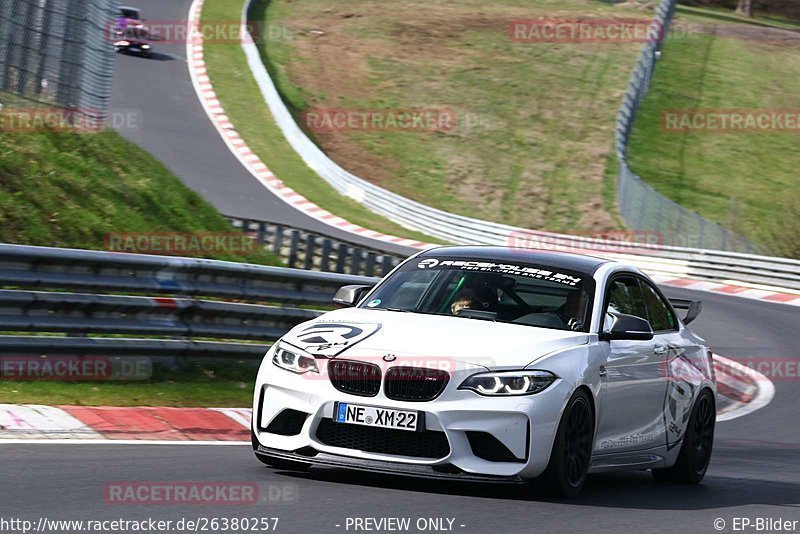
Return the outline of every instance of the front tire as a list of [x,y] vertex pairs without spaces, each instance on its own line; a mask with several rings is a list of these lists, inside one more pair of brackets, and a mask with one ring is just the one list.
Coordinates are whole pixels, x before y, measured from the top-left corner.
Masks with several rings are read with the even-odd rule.
[[587,479],[592,450],[594,431],[594,416],[589,397],[585,391],[579,389],[570,399],[561,418],[548,465],[542,477],[543,482],[547,485],[548,492],[560,497],[571,498],[576,497],[582,489]]
[[712,454],[716,415],[715,401],[712,393],[708,390],[703,390],[695,403],[691,416],[676,463],[673,467],[652,470],[653,477],[658,481],[691,484],[698,484],[705,476]]

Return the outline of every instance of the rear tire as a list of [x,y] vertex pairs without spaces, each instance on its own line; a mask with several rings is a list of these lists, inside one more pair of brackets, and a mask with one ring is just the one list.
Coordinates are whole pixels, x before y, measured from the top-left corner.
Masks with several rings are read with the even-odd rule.
[[582,489],[586,481],[591,457],[594,433],[594,416],[591,403],[588,394],[582,390],[577,390],[568,402],[560,421],[548,466],[541,478],[546,486],[545,491],[559,497],[570,498],[576,497]]
[[706,389],[701,392],[695,403],[691,416],[676,463],[673,467],[652,470],[652,474],[656,481],[690,484],[697,484],[704,478],[712,455],[716,415],[715,400],[712,393]]

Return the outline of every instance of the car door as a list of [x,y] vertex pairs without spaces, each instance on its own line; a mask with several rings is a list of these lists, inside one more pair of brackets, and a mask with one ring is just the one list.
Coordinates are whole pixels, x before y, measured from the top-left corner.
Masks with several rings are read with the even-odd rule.
[[696,391],[704,379],[704,366],[707,357],[703,347],[688,341],[680,332],[679,322],[670,306],[655,286],[644,280],[640,280],[645,300],[649,320],[654,331],[655,350],[657,354],[662,355],[662,374],[666,384],[666,391],[663,410],[665,419],[666,439],[668,448],[679,444],[687,425]]
[[[664,353],[657,353],[657,339],[647,341],[635,340],[616,340],[603,342],[607,357],[604,365],[601,369],[601,381],[595,449],[596,454],[636,451],[656,447],[665,444],[664,402],[666,391],[666,382],[663,377]],[[631,273],[613,276],[606,287],[605,329],[610,329],[611,317],[607,312],[616,312],[636,316],[644,319],[648,318],[644,294],[638,277]]]

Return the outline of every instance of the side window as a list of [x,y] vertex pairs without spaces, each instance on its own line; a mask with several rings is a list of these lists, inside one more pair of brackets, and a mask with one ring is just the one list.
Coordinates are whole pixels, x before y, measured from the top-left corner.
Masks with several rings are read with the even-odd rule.
[[638,280],[633,277],[629,277],[625,276],[614,279],[611,283],[608,289],[609,293],[608,298],[608,312],[614,312],[636,316],[647,320],[647,313],[644,298]]
[[658,294],[654,288],[647,283],[642,282],[642,286],[649,319],[654,331],[660,331],[675,330],[677,327],[677,321],[670,309]]

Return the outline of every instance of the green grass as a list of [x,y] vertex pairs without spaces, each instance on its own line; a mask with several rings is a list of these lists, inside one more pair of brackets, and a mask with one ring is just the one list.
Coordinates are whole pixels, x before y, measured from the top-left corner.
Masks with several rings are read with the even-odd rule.
[[[662,112],[672,110],[727,109],[800,109],[800,57],[796,43],[790,46],[768,39],[744,39],[736,34],[748,25],[728,15],[716,35],[706,32],[690,34],[680,33],[667,40],[651,88],[635,124],[629,151],[632,168],[661,193],[685,206],[761,244],[774,253],[795,257],[800,256],[800,174],[800,133],[748,133],[670,132],[662,128]],[[720,12],[681,8],[675,23],[704,22],[707,29],[719,23]],[[768,31],[761,20],[755,27]]]
[[251,406],[256,370],[252,363],[232,361],[225,364],[183,364],[176,370],[168,370],[155,366],[153,378],[147,381],[109,382],[25,381],[0,380],[0,399],[6,403],[21,404],[25,403],[51,405],[118,406],[231,407],[247,407]]
[[770,27],[793,30],[800,30],[800,21],[762,13],[756,10],[754,18],[749,18],[738,14],[731,10],[722,8],[702,7],[679,5],[677,11],[679,19],[718,24],[739,24],[743,23],[756,26]]
[[[398,225],[372,212],[353,200],[339,194],[311,170],[293,150],[274,121],[263,99],[248,67],[244,53],[238,44],[205,46],[205,59],[209,75],[214,85],[214,89],[228,116],[250,147],[269,167],[272,172],[296,191],[323,208],[351,222],[379,232],[436,243],[441,241]],[[244,0],[210,0],[203,4],[202,20],[239,20]]]
[[[0,242],[45,246],[101,249],[105,248],[105,236],[110,233],[199,232],[233,232],[237,231],[211,205],[185,186],[161,164],[148,154],[112,131],[93,133],[47,130],[22,132],[0,131]],[[212,258],[278,265],[280,260],[263,250],[244,253],[220,251],[207,255]]]
[[[651,18],[652,11],[615,6],[592,0],[536,0],[388,2],[361,0],[333,4],[325,0],[276,0],[258,3],[249,18],[266,22],[261,53],[285,101],[296,116],[310,108],[383,109],[431,108],[450,109],[456,112],[457,128],[441,134],[397,131],[309,133],[325,151],[348,170],[377,184],[421,202],[456,213],[538,229],[591,232],[620,228],[613,204],[613,181],[605,180],[605,168],[612,149],[614,118],[640,44],[514,43],[507,34],[510,19],[582,16]],[[238,49],[211,45],[206,50],[211,78],[227,111],[248,142],[273,168],[293,160],[267,114]],[[240,11],[242,0],[207,0],[202,17],[210,19],[231,17]],[[304,194],[321,189],[315,177],[277,170],[276,174]],[[317,192],[317,202],[330,210],[335,197]]]

